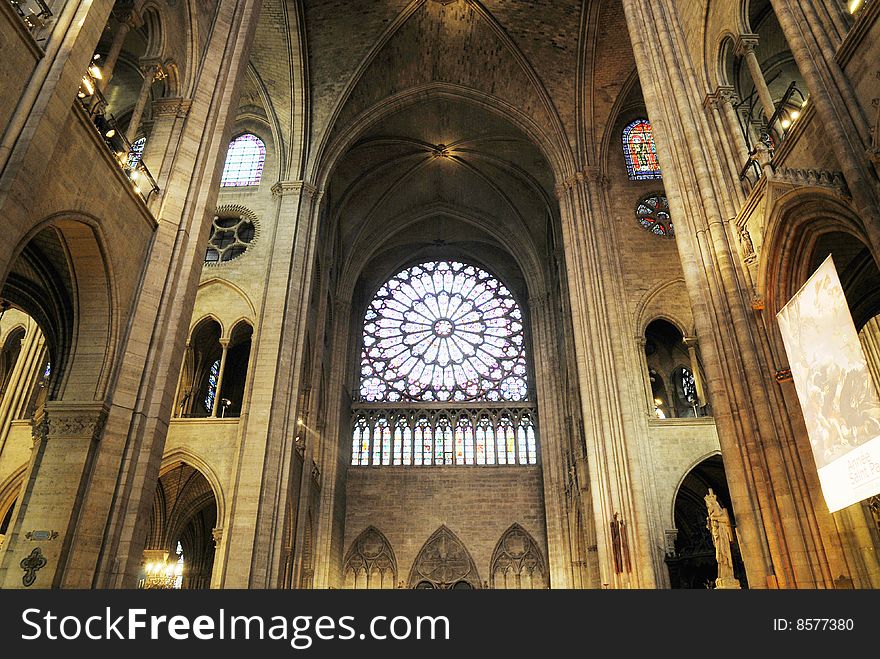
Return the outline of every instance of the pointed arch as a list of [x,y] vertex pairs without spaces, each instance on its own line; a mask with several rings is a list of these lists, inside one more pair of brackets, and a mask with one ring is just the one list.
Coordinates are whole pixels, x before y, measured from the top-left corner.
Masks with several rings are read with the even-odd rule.
[[446,525],[441,525],[439,529],[426,541],[416,558],[410,573],[408,583],[410,588],[429,589],[455,589],[468,588],[477,589],[482,587],[476,565],[470,553],[460,539]]
[[540,548],[531,535],[518,523],[514,523],[504,533],[495,548],[490,566],[490,587],[506,589],[544,589],[548,587],[546,563]]
[[345,559],[343,570],[343,577],[346,589],[387,589],[394,588],[398,582],[398,567],[392,546],[383,533],[373,526],[369,526],[353,541]]

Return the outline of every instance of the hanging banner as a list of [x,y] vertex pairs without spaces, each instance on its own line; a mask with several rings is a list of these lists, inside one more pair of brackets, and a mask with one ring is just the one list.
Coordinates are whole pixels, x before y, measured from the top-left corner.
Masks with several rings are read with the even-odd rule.
[[831,513],[880,493],[880,400],[865,358],[834,263],[830,255],[804,285],[777,315],[793,379],[803,412],[825,500]]

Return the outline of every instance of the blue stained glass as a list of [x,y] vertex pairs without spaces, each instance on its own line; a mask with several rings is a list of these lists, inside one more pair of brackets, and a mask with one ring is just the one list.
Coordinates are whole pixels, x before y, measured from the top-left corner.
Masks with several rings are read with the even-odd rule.
[[127,161],[129,169],[134,169],[141,161],[145,145],[146,137],[141,137],[133,142],[129,151]]
[[204,400],[204,406],[207,412],[211,413],[213,409],[215,400],[220,366],[220,361],[218,358],[211,366],[208,377],[208,387],[205,399]]

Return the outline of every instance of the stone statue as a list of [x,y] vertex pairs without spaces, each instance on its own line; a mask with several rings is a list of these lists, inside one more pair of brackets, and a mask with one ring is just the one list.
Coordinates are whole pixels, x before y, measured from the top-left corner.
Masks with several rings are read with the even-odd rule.
[[734,538],[730,519],[727,511],[718,501],[717,497],[711,488],[705,498],[708,512],[707,527],[711,534],[715,550],[718,567],[718,576],[715,582],[716,589],[740,589],[740,583],[734,576],[731,548]]

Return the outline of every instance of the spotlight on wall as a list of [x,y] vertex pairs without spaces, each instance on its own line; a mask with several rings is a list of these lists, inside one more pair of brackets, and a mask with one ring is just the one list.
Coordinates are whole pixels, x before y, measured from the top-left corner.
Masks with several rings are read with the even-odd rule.
[[105,133],[105,137],[108,138],[112,138],[114,137],[116,133],[115,129],[110,129]]
[[88,67],[88,71],[91,76],[96,79],[102,79],[102,75],[100,70],[97,65],[92,64]]
[[863,2],[863,0],[852,0],[849,4],[849,11],[852,15],[859,9]]

